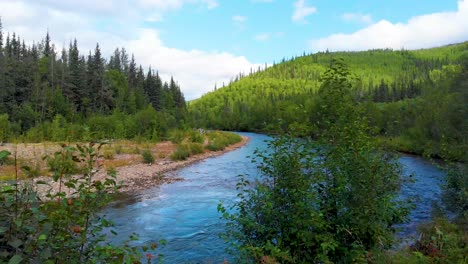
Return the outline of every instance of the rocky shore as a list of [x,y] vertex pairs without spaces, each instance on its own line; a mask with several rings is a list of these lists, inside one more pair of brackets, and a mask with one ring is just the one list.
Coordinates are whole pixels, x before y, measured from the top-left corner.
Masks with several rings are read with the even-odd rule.
[[[121,185],[120,192],[130,194],[159,185],[185,180],[174,176],[167,176],[166,173],[170,172],[208,158],[218,156],[246,145],[249,140],[247,136],[242,136],[242,141],[238,143],[228,146],[223,151],[215,151],[205,150],[203,153],[191,156],[185,160],[179,161],[174,161],[169,158],[170,154],[174,151],[175,145],[170,142],[163,142],[156,144],[152,147],[152,151],[155,155],[155,161],[151,164],[144,164],[137,155],[125,154],[118,154],[110,161],[102,158],[98,162],[102,165],[99,169],[93,176],[93,181],[104,180],[107,175],[107,169],[105,165],[110,162],[125,164],[125,165],[116,167],[116,181]],[[25,180],[25,182],[35,182],[42,181],[48,184],[36,185],[37,189],[40,194],[44,194],[50,190],[57,191],[59,187],[59,183],[53,181],[50,176],[42,176],[29,180]],[[33,156],[30,151],[26,150],[32,146],[20,146],[14,149],[11,145],[9,151],[17,151],[17,155],[23,158],[26,157],[30,158],[35,155],[40,155],[36,152]],[[46,153],[50,154],[52,150],[48,147]],[[62,190],[69,193],[66,187]],[[57,147],[53,147],[53,151],[57,150]]]

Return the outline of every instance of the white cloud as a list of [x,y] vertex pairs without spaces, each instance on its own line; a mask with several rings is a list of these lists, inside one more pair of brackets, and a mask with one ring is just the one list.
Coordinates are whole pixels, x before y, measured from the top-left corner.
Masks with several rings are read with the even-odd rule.
[[351,34],[334,34],[321,39],[311,40],[310,47],[315,51],[323,51],[327,49],[332,51],[341,50],[364,50],[377,48],[410,49],[424,48],[465,41],[468,40],[468,0],[463,0],[458,2],[458,10],[451,12],[442,12],[419,16],[414,17],[405,23],[392,23],[386,20],[379,21]]
[[368,24],[372,23],[372,19],[371,15],[367,14],[353,13],[346,13],[342,15],[342,19],[347,22],[355,22]]
[[208,9],[212,9],[218,7],[219,5],[219,3],[215,0],[204,0],[203,2],[206,4]]
[[[126,20],[121,22],[117,12],[118,6],[107,6],[102,3],[101,7],[86,6],[92,0],[81,0],[84,4],[79,11],[75,11],[74,1],[63,3],[54,0],[21,1],[0,0],[0,10],[9,10],[2,15],[3,32],[15,32],[30,45],[34,41],[39,41],[44,38],[47,30],[49,30],[53,43],[57,46],[56,51],[60,52],[63,47],[67,48],[70,41],[77,38],[81,54],[87,55],[89,50],[94,50],[96,43],[99,42],[103,54],[108,57],[116,47],[125,47],[129,54],[134,53],[136,58],[136,62],[146,67],[152,65],[153,69],[158,70],[165,81],[171,76],[181,85],[182,91],[188,100],[194,99],[211,90],[216,83],[227,82],[240,72],[248,73],[251,68],[257,68],[258,64],[251,63],[244,57],[225,52],[175,49],[163,43],[157,29],[141,28],[141,18],[135,22],[127,18],[138,18],[137,14],[142,11],[133,7],[128,10]],[[108,17],[106,20],[88,14],[97,9],[106,9]],[[202,4],[208,9],[211,1],[203,1],[187,0],[182,3]],[[166,8],[176,8],[178,3],[170,5]],[[114,2],[124,2],[127,0],[115,0]],[[107,28],[105,23],[111,23]],[[45,6],[46,1],[51,2]]]
[[256,40],[259,41],[266,41],[270,39],[271,35],[270,33],[262,33],[257,35],[253,38]]
[[125,43],[129,50],[135,51],[135,56],[137,61],[146,65],[151,65],[158,70],[162,77],[168,79],[172,74],[179,83],[187,99],[194,99],[211,90],[215,83],[228,83],[233,76],[240,72],[248,73],[250,69],[258,66],[251,63],[243,56],[237,56],[224,52],[209,52],[197,50],[181,50],[168,47],[164,45],[160,39],[157,31],[152,29],[141,29],[138,38]]
[[296,22],[305,22],[305,18],[310,15],[316,12],[317,11],[316,7],[306,5],[305,0],[299,0],[294,3],[294,12],[292,16],[292,20]]
[[236,15],[232,17],[232,20],[235,22],[241,23],[247,21],[247,17],[246,16]]

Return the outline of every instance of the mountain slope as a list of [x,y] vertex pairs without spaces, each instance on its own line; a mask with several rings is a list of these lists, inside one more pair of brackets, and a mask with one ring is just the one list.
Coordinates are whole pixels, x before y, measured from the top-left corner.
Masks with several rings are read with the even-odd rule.
[[468,111],[467,85],[468,53],[468,42],[436,48],[410,51],[374,50],[359,52],[349,52],[319,53],[303,56],[279,63],[262,71],[255,72],[245,77],[239,77],[228,85],[207,94],[189,103],[189,110],[194,126],[229,130],[273,132],[277,130],[299,125],[313,124],[320,107],[317,103],[317,92],[320,86],[320,76],[334,59],[342,58],[349,68],[355,99],[365,107],[365,112],[369,119],[378,129],[378,133],[388,139],[394,139],[391,144],[404,151],[440,156],[443,148],[448,144],[454,146],[455,154],[449,154],[456,159],[464,159],[466,147]]
[[[354,87],[358,96],[370,96],[377,101],[396,101],[406,98],[411,98],[420,94],[423,82],[430,80],[430,73],[435,69],[440,69],[445,65],[457,64],[462,53],[468,51],[468,42],[465,43],[424,50],[410,51],[375,50],[360,52],[317,53],[282,62],[262,71],[254,73],[191,102],[189,107],[195,124],[204,127],[232,130],[263,130],[274,121],[279,119],[288,120],[283,113],[293,111],[294,107],[299,106],[306,109],[312,104],[312,99],[320,84],[320,76],[334,58],[343,58],[354,77]],[[383,90],[382,95],[379,95],[379,90]]]

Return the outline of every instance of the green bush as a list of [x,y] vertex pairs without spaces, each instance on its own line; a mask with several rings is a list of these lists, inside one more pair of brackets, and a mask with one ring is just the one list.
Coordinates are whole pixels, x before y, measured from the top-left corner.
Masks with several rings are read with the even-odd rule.
[[103,152],[103,158],[110,160],[114,159],[115,153],[116,152],[112,149],[105,149]]
[[211,132],[207,133],[207,135],[209,139],[209,143],[204,147],[207,149],[213,151],[217,151],[224,150],[227,146],[240,142],[243,138],[237,134],[228,132],[214,131],[216,132]]
[[190,143],[188,144],[190,151],[190,153],[193,155],[200,154],[204,152],[204,149],[202,144],[200,143]]
[[205,148],[211,151],[217,151],[224,150],[224,144],[219,144],[219,143],[215,141],[216,142],[210,142],[207,146],[206,144]]
[[36,143],[41,142],[45,140],[50,140],[50,123],[46,121],[46,122],[43,123],[33,127],[27,131],[25,136],[25,140],[29,142],[34,142]]
[[176,144],[180,144],[184,140],[186,136],[186,132],[182,130],[174,130],[170,132],[170,138],[169,136],[170,141]]
[[186,160],[189,156],[190,158],[191,152],[190,147],[186,144],[182,144],[177,147],[177,148],[171,155],[171,159],[176,161],[179,160]]
[[146,164],[150,164],[154,162],[154,157],[151,151],[149,150],[144,150],[141,154],[143,158],[143,162]]
[[195,143],[199,143],[203,144],[205,139],[204,135],[198,131],[195,130],[191,130],[189,134],[189,138],[190,142]]

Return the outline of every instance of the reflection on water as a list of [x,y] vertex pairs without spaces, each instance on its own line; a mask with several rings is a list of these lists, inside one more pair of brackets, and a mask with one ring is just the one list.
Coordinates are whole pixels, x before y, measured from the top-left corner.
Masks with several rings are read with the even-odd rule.
[[[152,188],[135,195],[123,196],[103,212],[115,222],[118,233],[117,241],[122,241],[135,232],[140,235],[139,245],[149,245],[163,238],[167,240],[167,245],[157,252],[163,253],[165,263],[220,263],[227,257],[225,250],[226,244],[218,235],[224,231],[224,225],[217,211],[217,206],[221,200],[226,204],[232,203],[237,198],[236,186],[238,174],[254,175],[258,173],[256,166],[247,156],[251,156],[256,148],[265,149],[266,145],[264,141],[269,138],[263,134],[244,133],[252,139],[246,146],[221,156],[208,159],[174,172],[174,176],[181,177],[186,180]],[[405,174],[413,174],[417,183],[403,187],[403,197],[419,195],[421,200],[411,214],[411,223],[402,226],[402,235],[412,234],[416,224],[429,219],[431,203],[439,198],[440,190],[438,186],[442,177],[441,172],[429,162],[417,157],[405,156],[400,159],[404,167]]]

